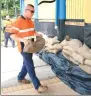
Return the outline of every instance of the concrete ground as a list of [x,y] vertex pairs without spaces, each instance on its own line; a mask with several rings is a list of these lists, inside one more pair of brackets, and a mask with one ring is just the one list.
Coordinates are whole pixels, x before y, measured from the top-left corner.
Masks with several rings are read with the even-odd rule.
[[[18,78],[17,77],[17,76],[20,70],[21,70],[22,64],[23,59],[22,58],[21,54],[18,52],[16,47],[14,48],[10,47],[6,48],[5,47],[1,47],[1,81],[3,85],[3,81],[5,85],[5,81],[11,82],[9,80],[13,78],[14,77]],[[40,59],[39,58],[38,56],[34,54],[33,57],[35,69],[36,73],[39,78],[40,79],[44,79],[54,77],[55,75],[52,71],[50,67],[50,66]],[[28,75],[26,76],[29,80],[30,79]]]
[[[27,87],[25,86],[22,87],[26,89],[22,89],[22,90],[18,88],[23,88],[21,87],[17,87],[15,88],[15,86],[12,90],[12,88],[8,88],[8,90],[7,88],[8,92],[4,93],[1,94],[4,95],[19,95],[17,96],[22,95],[42,95],[42,96],[46,95],[50,96],[55,95],[53,96],[60,95],[58,96],[62,95],[66,95],[69,96],[74,95],[72,96],[78,95],[79,95],[79,94],[75,92],[62,82],[58,82],[51,84],[47,84],[48,88],[48,90],[47,91],[43,93],[39,93],[33,88],[25,88]],[[17,91],[11,91],[14,89],[18,89]],[[5,90],[3,91],[5,92]],[[28,85],[28,87],[29,87],[29,86]]]
[[[1,90],[4,90],[1,92],[3,92],[8,88],[10,90],[17,89],[19,87],[19,84],[15,82],[17,82],[17,76],[21,68],[22,64],[22,59],[21,55],[17,52],[17,48],[15,48],[17,47],[13,48],[9,46],[10,47],[6,48],[2,46],[1,47]],[[38,56],[34,54],[33,57],[35,68],[36,73],[38,78],[41,80],[48,80],[52,78],[55,78],[55,74],[52,71],[50,66],[45,63],[45,62],[40,59],[39,58]],[[57,80],[60,82],[56,82],[50,81],[53,83],[47,83],[48,87],[49,87],[48,91],[42,94],[41,95],[77,95],[79,94],[75,92],[62,82],[60,81],[62,80]],[[8,90],[7,93],[3,93],[1,94],[8,95],[40,95],[40,94],[35,91],[33,87],[31,88],[28,86],[26,90],[26,86],[24,85],[22,90],[18,90],[10,92]],[[27,75],[26,77],[30,80],[29,76]],[[16,87],[17,85],[17,88]]]

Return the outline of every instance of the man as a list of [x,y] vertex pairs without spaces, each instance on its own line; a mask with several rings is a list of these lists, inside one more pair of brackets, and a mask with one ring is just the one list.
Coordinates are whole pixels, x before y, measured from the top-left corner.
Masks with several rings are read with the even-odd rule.
[[40,82],[36,76],[35,69],[34,71],[34,66],[32,58],[32,53],[27,53],[23,52],[23,49],[24,45],[27,45],[28,41],[27,39],[31,36],[38,35],[34,29],[34,25],[31,19],[34,14],[34,6],[30,4],[27,4],[24,10],[24,12],[23,16],[20,16],[15,22],[12,27],[12,33],[11,37],[15,40],[17,41],[18,45],[19,52],[20,52],[23,57],[23,65],[21,71],[18,76],[18,81],[22,83],[31,83],[23,77],[27,76],[25,75],[28,73],[31,79],[36,90],[41,93],[42,92],[46,91],[48,88],[47,86],[44,86],[40,84]]
[[12,21],[11,21],[9,16],[6,16],[6,22],[5,20],[4,31],[3,29],[4,33],[4,39],[5,47],[8,47],[8,40],[10,39],[13,49],[15,47],[15,43],[14,40],[12,40],[11,36],[10,38],[12,24]]

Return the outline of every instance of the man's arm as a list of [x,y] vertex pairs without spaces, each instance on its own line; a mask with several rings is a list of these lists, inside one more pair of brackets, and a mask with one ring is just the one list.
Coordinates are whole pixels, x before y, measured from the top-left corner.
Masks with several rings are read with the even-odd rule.
[[20,42],[26,42],[26,40],[21,38],[22,37],[17,36],[18,31],[19,33],[20,27],[19,29],[20,25],[19,27],[20,23],[20,20],[17,19],[15,22],[14,21],[12,25],[11,36],[10,37],[14,40]]
[[23,44],[26,45],[28,44],[28,40],[18,37],[16,34],[12,34],[10,37],[14,40],[17,41],[25,43]]
[[11,34],[11,36],[10,36],[13,40],[21,42],[22,40],[23,42],[22,38],[19,37],[15,34]]

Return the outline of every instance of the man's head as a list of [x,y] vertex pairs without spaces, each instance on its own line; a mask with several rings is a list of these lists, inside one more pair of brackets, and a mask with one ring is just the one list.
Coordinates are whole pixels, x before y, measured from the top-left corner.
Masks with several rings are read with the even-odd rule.
[[29,19],[33,17],[32,16],[34,15],[34,6],[32,4],[28,4],[25,6],[24,13],[24,17]]
[[10,20],[10,16],[8,14],[6,17],[6,20]]

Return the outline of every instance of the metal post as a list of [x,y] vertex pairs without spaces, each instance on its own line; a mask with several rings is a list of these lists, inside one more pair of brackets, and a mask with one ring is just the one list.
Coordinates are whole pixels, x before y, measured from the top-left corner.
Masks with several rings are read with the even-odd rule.
[[34,0],[34,6],[35,10],[34,19],[35,26],[35,30],[38,31],[39,27],[38,18],[38,0]]
[[56,7],[55,10],[56,8],[55,14],[56,12],[55,22],[55,26],[59,25],[58,24],[58,7],[59,5],[58,4],[59,0],[56,0],[55,5],[56,3]]
[[25,5],[24,0],[20,0],[20,15],[23,15]]
[[34,19],[38,19],[38,0],[34,0],[34,4],[35,10]]
[[66,12],[66,0],[56,0],[56,5],[57,9],[56,7],[57,11],[56,9],[57,20],[56,18],[57,21],[56,22],[58,26],[57,31],[58,40],[62,41],[64,39],[65,33],[65,26]]
[[59,4],[58,8],[60,9],[58,10],[59,12],[58,18],[61,19],[66,19],[66,0],[59,0],[58,4]]

